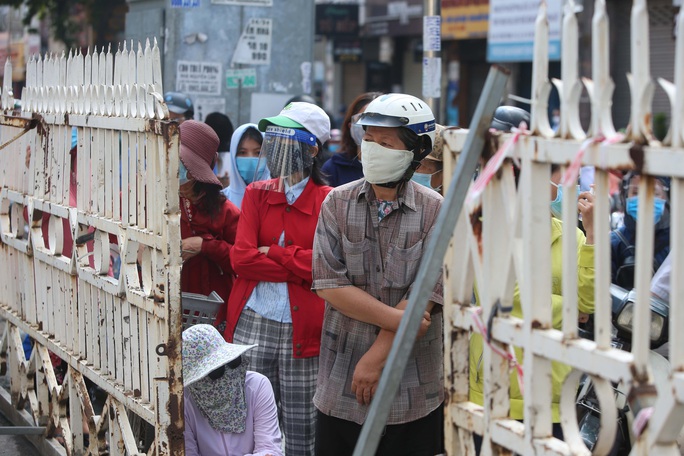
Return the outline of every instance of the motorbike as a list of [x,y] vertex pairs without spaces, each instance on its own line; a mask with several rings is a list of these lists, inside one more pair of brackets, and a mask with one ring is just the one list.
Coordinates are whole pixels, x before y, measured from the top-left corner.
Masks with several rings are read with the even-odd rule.
[[[669,361],[656,351],[664,346],[668,340],[668,332],[669,304],[653,295],[650,302],[651,317],[650,332],[650,347],[649,358],[656,387],[660,391],[667,383],[670,367]],[[634,290],[629,291],[612,283],[610,291],[612,299],[612,344],[614,348],[630,351],[634,317],[634,310],[636,294]],[[593,450],[598,441],[601,411],[599,402],[590,378],[585,374],[580,382],[576,402],[579,429],[582,439],[589,450]],[[632,431],[632,423],[635,415],[628,404],[626,384],[613,384],[613,388],[618,418],[617,434],[610,455],[620,455],[629,454],[634,438]],[[581,336],[593,339],[593,331],[589,328],[580,332]]]

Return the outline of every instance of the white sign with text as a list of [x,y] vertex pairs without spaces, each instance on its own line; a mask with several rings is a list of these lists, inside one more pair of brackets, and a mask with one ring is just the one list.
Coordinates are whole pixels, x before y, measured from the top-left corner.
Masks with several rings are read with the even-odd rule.
[[270,65],[271,51],[272,25],[272,19],[268,18],[252,18],[245,28],[236,47],[232,60],[232,64],[263,65]]
[[211,95],[220,95],[222,83],[222,65],[216,62],[177,61],[176,86],[176,90],[188,94]]

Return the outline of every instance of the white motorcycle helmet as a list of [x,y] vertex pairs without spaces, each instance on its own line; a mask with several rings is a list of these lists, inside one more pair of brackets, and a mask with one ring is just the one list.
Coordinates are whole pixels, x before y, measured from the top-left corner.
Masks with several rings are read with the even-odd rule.
[[421,160],[431,152],[436,136],[436,124],[434,115],[427,103],[416,97],[405,94],[392,93],[380,96],[372,101],[366,108],[365,112],[361,113],[355,123],[363,126],[364,130],[369,126],[406,128],[414,132],[420,140],[420,145],[412,151],[414,155],[414,159],[404,175],[399,181],[380,185],[393,187],[404,181],[410,180],[414,172],[420,164]]
[[388,127],[400,127],[407,128],[417,134],[422,140],[422,151],[413,151],[421,154],[420,160],[430,152],[434,143],[436,133],[435,117],[427,103],[416,97],[405,94],[390,93],[380,96],[372,101],[361,115],[356,123],[365,127],[369,126]]

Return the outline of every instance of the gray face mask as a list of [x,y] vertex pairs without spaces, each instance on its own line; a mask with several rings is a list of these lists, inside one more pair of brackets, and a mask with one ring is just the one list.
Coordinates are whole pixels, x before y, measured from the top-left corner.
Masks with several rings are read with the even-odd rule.
[[357,146],[360,146],[362,142],[363,136],[365,135],[365,131],[362,125],[356,124],[352,124],[350,129],[350,133]]

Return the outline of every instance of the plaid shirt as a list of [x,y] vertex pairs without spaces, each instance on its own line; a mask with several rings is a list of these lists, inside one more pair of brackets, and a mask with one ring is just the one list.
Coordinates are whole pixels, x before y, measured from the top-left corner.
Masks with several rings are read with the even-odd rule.
[[[410,181],[400,189],[396,208],[379,222],[378,215],[378,203],[371,185],[362,179],[334,189],[322,204],[313,247],[313,290],[356,286],[391,307],[407,298],[416,276],[422,256],[442,202],[442,197],[435,192]],[[378,327],[347,317],[326,303],[319,362],[319,370],[314,404],[323,414],[362,424],[366,417],[368,406],[358,404],[351,390],[351,384],[356,364],[372,345],[379,331]],[[399,391],[390,411],[388,424],[398,424],[414,421],[426,416],[443,402],[443,349],[442,316],[440,312],[433,316],[428,332],[416,342],[404,374]],[[434,303],[443,304],[441,276],[430,298]]]

